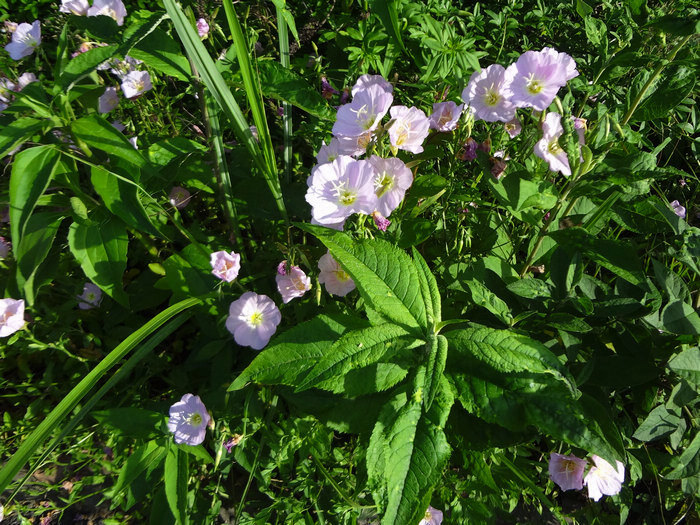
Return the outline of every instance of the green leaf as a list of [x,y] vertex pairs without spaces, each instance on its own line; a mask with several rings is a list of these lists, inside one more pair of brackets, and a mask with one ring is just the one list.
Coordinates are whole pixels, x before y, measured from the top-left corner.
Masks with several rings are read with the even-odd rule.
[[424,259],[415,247],[412,250],[413,257],[416,268],[423,297],[423,301],[426,307],[428,318],[428,325],[432,323],[436,325],[442,320],[441,315],[441,299],[439,289],[435,277]]
[[177,447],[170,447],[165,458],[164,473],[165,491],[167,500],[171,511],[175,517],[177,525],[187,525],[188,521],[187,506],[188,462],[187,456]]
[[580,16],[585,19],[593,12],[593,8],[583,0],[576,0],[576,10],[579,15]]
[[[547,210],[553,208],[557,201],[557,195],[555,195],[553,186],[543,181],[537,183],[526,179],[527,174],[523,172],[514,172],[498,181],[490,177],[488,181],[488,185],[500,203],[518,219],[528,222],[532,222],[530,218],[522,213],[530,209]],[[540,213],[536,220],[541,220]]]
[[163,446],[160,442],[153,440],[136,448],[127,458],[119,474],[116,484],[110,491],[113,498],[129,486],[142,472],[146,471],[151,472],[161,464],[167,455],[167,448]]
[[379,17],[385,29],[401,50],[410,55],[404,44],[401,34],[398,17],[397,0],[370,0],[370,10]]
[[300,227],[316,236],[329,250],[342,267],[353,279],[360,293],[369,307],[396,324],[428,331],[426,310],[416,269],[413,262],[409,256],[386,241],[378,240],[353,240],[346,234],[327,228],[303,224]]
[[443,335],[438,335],[425,344],[429,352],[429,356],[423,389],[423,396],[425,407],[425,411],[429,410],[436,396],[439,391],[446,363],[448,344],[447,340]]
[[688,36],[700,33],[700,16],[697,12],[693,13],[683,13],[684,16],[667,15],[659,17],[649,22],[647,26],[652,27],[661,32],[677,36]]
[[665,476],[666,479],[671,479],[671,480],[688,478],[697,475],[700,471],[700,432],[697,432],[693,440],[687,448],[682,453],[678,463],[674,470]]
[[637,429],[634,433],[632,437],[643,442],[647,442],[659,439],[673,433],[681,423],[680,412],[676,411],[669,411],[663,404],[653,409],[647,417]]
[[31,138],[36,133],[43,129],[48,122],[44,120],[40,120],[33,117],[20,117],[5,125],[0,126],[0,159],[4,158],[11,151]]
[[118,51],[118,45],[107,45],[109,46],[97,47],[80,54],[68,62],[59,79],[58,83],[63,91],[70,91],[70,87],[83,77],[87,75],[94,70],[101,64],[110,58]]
[[209,452],[205,449],[203,445],[198,445],[194,446],[183,444],[175,445],[180,451],[193,456],[197,458],[205,463],[210,464],[214,463],[214,459]]
[[672,333],[681,334],[700,335],[700,317],[692,306],[679,299],[668,304],[662,311],[660,319],[662,328]]
[[123,407],[103,410],[92,412],[91,416],[96,419],[100,425],[108,428],[116,435],[122,435],[126,437],[140,439],[153,439],[163,434],[157,427],[166,420],[166,416],[160,413],[135,407]]
[[123,291],[122,277],[126,268],[128,241],[127,233],[123,223],[117,219],[109,218],[100,222],[93,221],[80,223],[75,222],[71,225],[68,235],[69,247],[87,277],[111,297],[124,306],[128,307],[128,295]]
[[134,148],[133,146],[121,132],[117,131],[106,119],[96,115],[81,118],[71,123],[71,130],[76,136],[90,146],[100,150],[111,156],[122,160],[138,168],[148,168],[149,165],[143,154]]
[[[486,309],[493,314],[505,324],[510,326],[513,320],[512,314],[506,302],[499,297],[477,279],[471,279],[467,280],[463,280],[461,284],[470,293],[473,304]],[[529,279],[524,281],[529,283],[532,279]],[[526,290],[521,293],[529,293]],[[537,280],[538,283],[542,282]]]
[[400,234],[398,242],[398,246],[404,249],[418,245],[428,240],[435,230],[436,226],[435,221],[421,218],[408,218],[401,221],[400,226]]
[[696,82],[696,74],[692,69],[684,66],[679,66],[671,68],[664,72],[658,89],[640,103],[633,115],[630,121],[649,121],[667,118],[672,114],[672,110],[681,103],[687,97],[692,93]]
[[700,386],[700,347],[692,347],[684,350],[670,359],[667,365],[672,371],[689,382],[697,386]]
[[148,66],[160,72],[171,76],[183,81],[189,81],[190,77],[190,66],[186,57],[182,55],[180,45],[164,31],[160,29],[156,29],[144,38],[129,51],[129,56],[141,60]]

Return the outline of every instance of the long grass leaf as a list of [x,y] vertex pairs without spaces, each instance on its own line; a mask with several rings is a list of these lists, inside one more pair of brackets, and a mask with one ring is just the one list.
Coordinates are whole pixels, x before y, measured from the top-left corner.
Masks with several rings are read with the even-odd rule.
[[[283,115],[282,114],[283,121],[284,143],[283,155],[285,174],[285,179],[288,185],[291,181],[292,163],[292,123],[291,106],[287,101],[282,101]],[[280,62],[283,67],[290,68],[289,38],[288,27],[284,14],[284,8],[277,5],[276,8],[278,27],[278,31],[280,55]]]

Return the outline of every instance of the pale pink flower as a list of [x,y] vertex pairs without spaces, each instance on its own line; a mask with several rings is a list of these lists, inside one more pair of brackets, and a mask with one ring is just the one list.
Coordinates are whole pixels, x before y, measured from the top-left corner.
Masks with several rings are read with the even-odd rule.
[[0,260],[7,258],[10,252],[11,248],[11,244],[9,241],[5,240],[5,238],[0,236]]
[[372,139],[372,131],[368,131],[358,136],[337,136],[333,138],[337,141],[337,149],[339,155],[359,156],[364,154]]
[[372,217],[376,227],[381,231],[386,231],[391,222],[378,211],[372,212]]
[[332,162],[317,166],[311,178],[310,186],[306,194],[306,200],[312,207],[312,217],[322,225],[338,224],[354,213],[371,214],[377,207],[377,198],[374,192],[374,170],[369,162],[362,160],[357,161],[347,156],[340,156]]
[[683,219],[685,219],[687,210],[684,206],[682,206],[678,200],[675,200],[670,203],[670,206],[673,212],[679,217]]
[[614,467],[608,462],[596,455],[592,455],[591,458],[596,465],[591,467],[584,479],[584,483],[588,488],[588,496],[597,502],[603,495],[615,495],[619,493],[625,476],[625,470],[624,466],[620,461],[616,461],[616,467]]
[[416,154],[423,152],[422,144],[429,133],[430,123],[424,112],[416,107],[399,106],[392,106],[389,113],[394,122],[389,129],[390,144],[396,148]]
[[433,103],[433,110],[430,116],[430,128],[442,132],[452,131],[456,128],[463,110],[464,105],[458,105],[450,100],[448,102]]
[[359,77],[352,89],[352,94],[354,98],[360,91],[364,90],[372,86],[377,86],[387,93],[393,93],[393,87],[382,75],[372,75],[366,74]]
[[39,81],[38,80],[35,74],[30,72],[26,72],[18,77],[16,87],[17,91],[22,91],[25,87],[31,83]]
[[6,337],[23,328],[25,324],[24,317],[24,300],[17,300],[9,298],[0,299],[0,337]]
[[126,98],[133,98],[141,95],[153,87],[151,81],[149,73],[145,71],[130,71],[124,78],[121,84],[121,88]]
[[193,446],[201,444],[205,440],[207,426],[211,418],[205,406],[199,397],[189,393],[182,396],[181,400],[170,407],[167,426],[169,431],[174,434],[174,440],[176,444],[183,444]]
[[323,164],[335,160],[339,155],[348,153],[341,153],[340,148],[340,143],[338,138],[333,137],[327,146],[324,142],[318,152],[316,157],[318,164]]
[[418,525],[441,525],[443,518],[443,512],[430,506],[429,506],[425,513],[423,518]]
[[174,207],[178,209],[182,209],[188,205],[190,201],[191,197],[190,192],[186,189],[175,185],[172,189],[169,195],[169,201]]
[[10,43],[5,46],[5,49],[13,60],[19,60],[34,53],[35,49],[41,44],[41,30],[39,21],[35,20],[31,25],[27,23],[22,23],[18,25],[16,30],[12,34],[12,39]]
[[283,299],[283,303],[286,304],[295,298],[303,296],[307,291],[311,289],[311,280],[303,271],[299,266],[292,266],[288,268],[286,259],[278,265],[276,280],[277,288]]
[[566,152],[560,146],[558,140],[563,133],[563,128],[561,124],[561,118],[559,114],[555,112],[550,112],[546,116],[542,126],[543,136],[534,147],[535,155],[547,161],[551,171],[559,172],[566,176],[571,175],[571,170]]
[[87,0],[62,0],[62,4],[58,11],[65,13],[71,13],[78,16],[84,16],[88,14],[89,4]]
[[522,130],[522,126],[521,123],[517,117],[513,117],[512,119],[504,124],[504,127],[510,138],[513,138],[520,134]]
[[473,108],[475,118],[490,122],[498,121],[507,122],[515,117],[515,107],[508,98],[508,94],[505,88],[505,77],[506,71],[504,67],[498,64],[494,64],[484,69],[473,73],[466,88],[462,91],[462,99]]
[[209,25],[205,19],[201,18],[197,20],[196,25],[198,33],[198,36],[203,39],[207,37],[210,29]]
[[328,252],[320,258],[318,262],[318,266],[320,270],[319,279],[319,283],[324,284],[327,292],[333,295],[344,296],[355,289],[356,285],[349,275]]
[[259,295],[254,292],[246,292],[237,300],[231,303],[228,317],[226,321],[226,328],[232,333],[237,344],[250,347],[256,350],[260,350],[266,346],[281,321],[281,313],[273,301],[265,295]]
[[210,262],[212,269],[212,274],[226,282],[231,282],[236,279],[240,270],[240,255],[234,252],[218,251],[212,253],[210,256]]
[[107,87],[102,95],[98,98],[98,111],[102,114],[107,113],[117,108],[119,104],[119,98],[117,90],[115,87]]
[[107,16],[113,18],[119,26],[123,25],[125,16],[127,16],[126,8],[121,0],[94,0],[92,7],[89,8],[86,15],[90,17],[95,16]]
[[550,479],[565,491],[574,489],[580,491],[583,487],[583,476],[587,461],[572,455],[564,455],[552,452],[550,455],[549,467],[548,467]]
[[91,309],[100,305],[103,295],[103,291],[93,283],[89,282],[84,285],[82,294],[77,296],[78,301],[78,307],[83,310]]
[[383,90],[379,85],[372,85],[357,93],[351,103],[340,106],[337,113],[337,118],[332,131],[334,136],[350,136],[355,137],[376,129],[382,119],[389,109],[393,101],[392,94]]
[[552,103],[560,88],[564,86],[567,81],[577,76],[575,61],[568,54],[558,52],[551,48],[543,48],[542,52],[528,51],[522,54],[515,63],[508,67],[505,74],[506,90],[511,102],[517,107],[531,107],[543,112]]
[[374,187],[377,198],[377,205],[376,210],[380,212],[383,216],[388,217],[399,205],[403,199],[407,190],[412,185],[413,179],[413,173],[399,158],[384,158],[374,155],[368,160],[375,172],[374,181]]

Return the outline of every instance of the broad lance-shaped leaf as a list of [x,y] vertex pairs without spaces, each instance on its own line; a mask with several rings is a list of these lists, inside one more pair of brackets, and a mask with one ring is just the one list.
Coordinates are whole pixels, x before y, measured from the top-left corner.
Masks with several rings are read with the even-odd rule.
[[423,333],[427,333],[428,329],[426,310],[415,265],[409,256],[389,243],[381,240],[354,240],[344,233],[327,228],[300,223],[299,227],[315,235],[330,251],[333,256],[352,278],[367,305],[388,320],[408,328],[420,328]]
[[697,347],[688,348],[684,350],[670,359],[667,365],[669,369],[696,386],[700,386],[700,347],[696,346]]
[[427,312],[428,322],[436,324],[441,321],[441,299],[437,283],[434,276],[426,262],[418,250],[414,246],[412,250],[414,262],[416,268],[423,297]]
[[103,118],[98,116],[88,116],[77,120],[71,123],[71,130],[75,136],[82,140],[92,148],[98,149],[104,152],[108,155],[124,161],[139,168],[148,168],[149,164],[143,154],[133,147],[126,137]]
[[168,449],[159,441],[152,440],[137,448],[129,455],[121,469],[116,483],[111,490],[112,499],[129,486],[144,471],[151,472],[161,464],[165,458]]
[[438,335],[425,344],[429,346],[429,356],[423,391],[423,395],[426,411],[430,409],[434,399],[439,390],[446,363],[448,344],[447,340],[443,335]]
[[168,504],[176,520],[177,525],[187,525],[188,521],[187,506],[188,461],[188,456],[177,447],[171,446],[169,449],[165,458],[164,471],[165,491]]
[[352,369],[366,366],[377,362],[389,351],[394,341],[400,338],[410,338],[409,333],[402,327],[387,323],[346,333],[334,344],[330,347],[308,374],[297,388],[297,392],[302,391],[317,385],[323,381],[343,376]]
[[281,384],[295,386],[297,377],[315,366],[328,350],[341,336],[347,330],[362,327],[364,322],[348,316],[336,315],[331,316],[323,314],[298,325],[275,338],[232,383],[228,390],[240,390],[248,383],[253,382],[264,384]]

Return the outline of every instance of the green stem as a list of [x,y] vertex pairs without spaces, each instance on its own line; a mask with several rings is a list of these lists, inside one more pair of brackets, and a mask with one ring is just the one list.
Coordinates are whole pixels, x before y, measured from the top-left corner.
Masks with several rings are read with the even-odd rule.
[[[283,115],[284,145],[283,157],[285,170],[285,179],[287,184],[291,183],[292,167],[292,144],[291,140],[292,134],[292,123],[291,106],[287,101],[282,101]],[[280,54],[280,62],[283,67],[290,68],[289,43],[289,37],[287,24],[283,16],[283,10],[279,5],[276,7],[278,30]]]
[[311,457],[318,469],[326,480],[330,483],[340,497],[348,504],[355,509],[359,509],[364,508],[356,502],[349,498],[327,470],[316,456],[311,449]]

